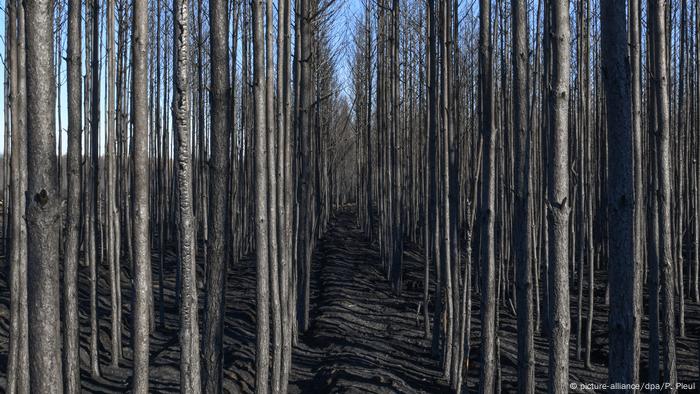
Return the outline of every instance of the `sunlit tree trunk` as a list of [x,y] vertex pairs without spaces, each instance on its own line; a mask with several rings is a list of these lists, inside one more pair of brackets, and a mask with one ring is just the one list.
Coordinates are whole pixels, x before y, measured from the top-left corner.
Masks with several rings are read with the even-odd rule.
[[548,179],[549,265],[552,287],[551,322],[551,333],[549,355],[549,392],[566,392],[569,388],[569,340],[570,326],[569,283],[569,221],[570,217],[569,174],[569,131],[568,127],[569,105],[570,51],[569,0],[555,0],[552,4],[552,39],[551,43],[553,63],[551,84],[548,93],[552,120],[549,150]]
[[[133,163],[134,167],[133,188],[133,232],[134,302],[133,316],[134,322],[133,342],[134,350],[134,392],[145,393],[149,391],[149,348],[151,281],[151,258],[149,196],[148,122],[147,90],[148,68],[147,59],[148,37],[148,13],[147,4],[143,2],[135,2],[133,12],[132,37],[132,84],[133,104],[132,111],[133,133]],[[187,347],[183,346],[183,360],[187,355]],[[196,302],[195,300],[194,319],[196,325]],[[183,326],[188,322],[183,319]]]
[[173,97],[174,124],[177,137],[177,185],[178,191],[180,247],[179,251],[180,267],[180,331],[179,335],[181,352],[180,369],[180,391],[191,393],[199,393],[201,389],[200,370],[200,362],[197,296],[196,263],[195,255],[196,249],[195,229],[196,223],[193,214],[191,136],[190,113],[190,85],[189,74],[190,50],[189,43],[190,3],[185,0],[176,0],[174,7],[174,23],[175,27],[174,42],[175,51],[174,84],[175,91]]
[[270,342],[269,319],[270,288],[269,281],[269,255],[268,186],[268,163],[267,159],[268,151],[266,127],[265,60],[264,13],[268,0],[254,0],[253,8],[254,110],[255,127],[254,132],[254,175],[255,217],[256,262],[257,266],[256,275],[257,289],[256,293],[257,311],[256,321],[257,325],[256,348],[255,391],[259,394],[267,393],[269,389],[269,346]]
[[80,204],[81,199],[80,174],[82,121],[81,46],[81,0],[73,0],[69,2],[67,71],[68,95],[68,147],[67,170],[67,203],[64,260],[64,340],[63,362],[65,391],[71,394],[80,393],[79,325],[78,304],[78,272],[79,246]]
[[481,204],[482,218],[481,296],[481,359],[482,363],[480,389],[481,394],[493,393],[495,389],[496,376],[496,297],[495,278],[496,274],[495,257],[495,220],[496,176],[496,144],[497,134],[494,121],[492,55],[491,42],[491,16],[489,0],[481,0],[479,9],[480,17],[479,46],[479,67],[481,131],[485,145],[483,159],[483,183]]
[[[9,393],[28,393],[30,388],[28,343],[27,288],[27,224],[25,220],[26,208],[26,201],[24,193],[27,187],[26,73],[24,5],[18,1],[8,0],[9,30],[6,43],[10,48],[10,93],[9,98],[11,113],[6,112],[11,118],[10,176],[11,217],[10,272],[10,325],[7,370],[8,383],[6,388]],[[6,144],[4,158],[8,157],[8,148]]]
[[58,229],[60,225],[60,214],[61,204],[56,182],[55,104],[56,90],[53,57],[53,5],[51,0],[31,0],[25,2],[26,43],[27,141],[27,205],[26,209],[27,239],[28,328],[28,345],[31,391],[43,393],[59,393],[63,391],[61,355]]

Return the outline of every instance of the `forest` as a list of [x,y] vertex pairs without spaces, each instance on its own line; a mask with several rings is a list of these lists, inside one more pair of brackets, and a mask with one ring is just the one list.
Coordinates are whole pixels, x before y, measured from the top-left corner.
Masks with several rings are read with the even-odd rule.
[[10,393],[150,392],[217,393],[437,393],[700,392],[700,1],[675,0],[3,0],[0,54],[2,65],[0,183],[0,389]]

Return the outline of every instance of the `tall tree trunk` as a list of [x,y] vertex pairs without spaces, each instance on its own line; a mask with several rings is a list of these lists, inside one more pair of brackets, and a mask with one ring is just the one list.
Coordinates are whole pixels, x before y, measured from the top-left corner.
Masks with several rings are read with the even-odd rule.
[[[700,160],[696,159],[693,168],[694,191],[693,198],[695,209],[693,216],[694,227],[693,242],[693,271],[692,278],[694,283],[693,288],[694,301],[700,304]],[[695,6],[695,57],[697,60],[700,55],[700,24],[700,5],[696,1]],[[696,103],[695,110],[700,109],[700,62],[696,61],[695,67],[696,83],[696,87],[693,91],[696,98]],[[700,127],[700,116],[694,115],[696,130]],[[700,139],[696,134],[695,138],[696,150],[700,145]]]
[[[430,265],[432,257],[432,242],[435,226],[435,213],[434,208],[435,196],[434,192],[435,188],[434,169],[433,162],[434,158],[435,134],[436,123],[434,117],[435,109],[434,105],[436,98],[434,88],[437,78],[437,74],[433,75],[432,69],[437,57],[436,50],[436,44],[433,26],[435,22],[435,0],[427,2],[426,13],[426,67],[428,99],[427,106],[426,126],[427,130],[425,146],[425,193],[424,197],[425,231],[424,247],[425,251],[424,280],[423,286],[424,294],[423,300],[424,318],[424,334],[427,339],[430,335],[429,306],[430,276]],[[371,94],[369,94],[368,102],[371,103]],[[373,168],[369,164],[370,172]]]
[[268,214],[267,219],[268,245],[268,265],[269,269],[270,303],[272,318],[272,362],[271,391],[278,392],[280,387],[282,335],[281,328],[281,313],[280,284],[278,258],[277,216],[278,204],[276,191],[277,187],[277,143],[276,134],[280,131],[276,129],[275,110],[275,79],[274,39],[273,0],[266,0],[266,26],[265,47],[266,51],[265,106],[266,152],[267,168],[266,175],[268,184],[266,193]]
[[190,5],[187,0],[177,0],[174,6],[174,23],[175,27],[174,42],[176,57],[174,70],[175,88],[173,107],[174,111],[174,120],[177,136],[177,186],[178,190],[180,246],[179,250],[180,266],[180,346],[181,350],[180,375],[180,391],[199,394],[201,387],[199,359],[201,355],[199,349],[198,310],[197,297],[195,220],[193,215],[191,137],[190,112],[190,87],[189,74],[190,50],[188,42],[189,38]]
[[210,108],[211,128],[211,161],[209,221],[210,244],[207,250],[207,296],[205,318],[206,326],[204,357],[204,392],[209,393],[222,393],[223,365],[223,334],[227,264],[229,263],[228,245],[230,241],[229,210],[229,196],[227,183],[220,181],[229,179],[229,157],[231,114],[230,106],[231,102],[229,80],[229,22],[228,3],[223,0],[212,0],[209,5],[210,20],[211,68]]
[[513,62],[513,112],[515,147],[515,200],[512,239],[516,270],[518,353],[518,384],[520,392],[530,394],[535,390],[534,334],[531,271],[531,249],[530,245],[532,216],[529,203],[530,197],[529,177],[530,171],[529,156],[531,130],[527,130],[527,110],[528,24],[526,4],[525,0],[512,0]]
[[90,276],[90,322],[91,326],[90,343],[91,375],[95,377],[100,376],[99,355],[99,330],[98,301],[99,293],[98,288],[99,282],[98,267],[99,269],[97,244],[99,237],[98,203],[99,199],[99,114],[100,88],[99,75],[100,71],[99,22],[99,0],[91,0],[90,11],[90,17],[86,22],[86,28],[90,27],[90,71],[88,76],[89,86],[89,107],[89,148],[90,156],[89,171],[85,181],[89,197],[86,203],[88,215],[86,235],[89,246],[88,248]]
[[[26,71],[24,6],[21,2],[10,0],[8,4],[8,17],[10,21],[6,45],[10,46],[10,75],[11,141],[11,174],[10,188],[12,205],[10,212],[12,234],[10,249],[10,325],[7,371],[8,380],[7,391],[11,393],[28,393],[30,386],[28,345],[27,286],[27,225],[24,219],[26,212],[26,199],[24,194],[27,189],[27,154]],[[4,158],[8,157],[6,144]]]
[[481,347],[481,378],[480,393],[485,394],[494,392],[496,380],[496,300],[495,276],[496,272],[495,259],[495,230],[496,164],[496,145],[497,133],[494,121],[492,53],[491,42],[491,16],[489,0],[481,0],[479,9],[480,17],[479,49],[481,130],[485,146],[483,158],[482,221],[482,238],[481,277],[482,281],[481,290],[481,320],[482,324]]
[[[373,183],[372,176],[373,171],[372,160],[371,134],[372,104],[372,52],[371,33],[372,29],[370,16],[371,12],[370,0],[365,0],[365,65],[364,69],[366,81],[366,131],[367,168],[366,175],[366,206],[367,226],[365,230],[366,235],[370,242],[373,240],[374,218],[372,187]],[[426,328],[427,326],[427,318],[426,320]]]
[[[439,262],[439,247],[438,192],[438,157],[437,130],[439,121],[438,74],[438,45],[437,28],[438,24],[436,0],[429,0],[429,8],[428,27],[429,31],[428,66],[429,77],[428,100],[429,113],[428,130],[428,160],[429,170],[428,195],[428,214],[429,218],[428,229],[428,243],[426,247],[430,252],[430,263],[435,266],[435,296],[432,335],[432,352],[434,357],[438,355],[441,333],[442,307],[441,288]],[[429,278],[426,274],[424,286],[429,287]],[[377,135],[382,127],[378,120],[377,125]],[[379,98],[380,88],[378,83],[377,95]],[[379,100],[378,101],[378,112],[380,111]],[[376,149],[380,150],[379,142]],[[377,72],[379,80],[379,68]],[[429,265],[425,268],[429,271]]]
[[[647,64],[648,71],[647,79],[650,86],[647,99],[648,135],[648,152],[649,156],[647,212],[647,234],[648,276],[649,310],[648,314],[649,328],[649,366],[647,374],[650,384],[659,384],[659,352],[660,348],[659,329],[659,255],[660,251],[659,238],[659,192],[658,127],[657,78],[653,78],[655,71],[654,57],[656,56],[654,33],[654,28],[655,0],[647,0],[648,13],[647,30],[648,37]],[[652,393],[659,390],[651,390]]]
[[[2,174],[3,178],[2,185],[2,196],[3,206],[0,208],[2,212],[2,232],[4,240],[3,245],[5,251],[10,245],[10,240],[5,236],[10,230],[10,220],[8,220],[10,213],[10,206],[7,202],[11,199],[10,170],[11,172],[10,164],[11,158],[7,155],[3,155],[3,163]],[[11,88],[12,70],[5,66],[3,73],[4,80],[3,87],[3,107],[4,113],[11,113]],[[3,145],[5,147],[10,146],[11,128],[11,117],[4,116]],[[5,31],[11,31],[10,21],[12,18],[8,8],[5,13]],[[8,43],[4,45],[4,54],[7,59],[11,58],[11,45]]]
[[267,393],[269,385],[269,345],[270,341],[269,320],[270,287],[269,282],[269,260],[268,181],[268,163],[267,159],[268,151],[266,127],[265,66],[265,45],[263,11],[265,11],[267,2],[272,0],[254,0],[253,5],[253,34],[254,88],[255,144],[254,149],[255,187],[254,191],[255,199],[255,228],[257,275],[257,290],[256,295],[257,303],[256,368],[255,392],[259,394]]
[[664,381],[669,382],[674,389],[677,380],[676,363],[674,295],[674,266],[672,253],[671,214],[671,186],[670,129],[670,109],[668,77],[669,73],[667,61],[666,11],[665,2],[657,0],[654,3],[654,12],[650,16],[653,20],[654,29],[653,34],[654,52],[654,75],[656,79],[656,95],[659,144],[658,148],[659,210],[659,260],[661,271],[661,304],[663,328],[663,345]]
[[[133,152],[134,174],[132,179],[134,192],[133,203],[133,236],[134,300],[133,318],[134,322],[134,392],[145,393],[149,391],[149,344],[150,322],[151,276],[151,265],[149,195],[149,183],[148,128],[147,86],[148,70],[147,58],[148,38],[148,13],[147,4],[143,2],[136,2],[133,9],[132,40],[132,83],[133,105],[132,109],[133,133]],[[183,360],[187,356],[186,349],[183,345]],[[193,318],[196,323],[196,300]],[[183,318],[183,326],[188,322]]]
[[26,209],[28,265],[27,279],[28,289],[28,345],[31,391],[45,393],[63,392],[61,357],[59,270],[59,253],[58,234],[61,205],[59,192],[55,180],[56,167],[55,154],[56,150],[55,135],[55,106],[56,89],[53,62],[53,4],[51,0],[33,0],[25,2],[26,43],[27,141],[27,205]]
[[113,0],[108,0],[106,12],[107,24],[106,50],[107,54],[107,87],[106,92],[107,109],[106,120],[107,124],[106,129],[107,133],[106,142],[105,196],[104,203],[105,220],[104,231],[106,244],[102,247],[107,257],[110,275],[111,337],[111,358],[112,366],[117,367],[122,352],[121,347],[121,324],[120,315],[121,301],[119,296],[120,292],[119,257],[116,233],[120,227],[115,226],[115,217],[118,221],[118,211],[115,204],[115,180],[116,176],[114,140],[115,136],[115,80],[116,58],[114,51],[114,4]]
[[65,237],[64,264],[64,343],[63,362],[65,391],[70,394],[76,394],[80,392],[80,352],[78,301],[78,277],[80,206],[81,197],[80,176],[82,117],[81,105],[82,99],[81,70],[81,0],[69,1],[67,72],[68,94],[68,146],[67,169],[67,210],[66,215],[67,223]]
[[310,247],[312,243],[312,198],[311,193],[312,187],[310,174],[311,162],[311,123],[310,115],[313,89],[311,69],[311,61],[313,57],[313,40],[312,7],[314,0],[300,0],[295,24],[299,29],[299,38],[295,47],[299,48],[297,57],[299,77],[297,86],[297,144],[300,155],[297,166],[299,174],[297,203],[299,207],[297,228],[298,234],[297,248],[298,254],[298,280],[297,311],[299,331],[304,332],[309,328],[310,275],[312,251]]
[[452,370],[454,338],[455,315],[454,310],[455,302],[454,267],[456,255],[451,247],[452,213],[450,194],[453,193],[450,188],[450,150],[454,154],[455,144],[450,142],[450,135],[453,131],[452,117],[450,113],[449,97],[452,89],[450,84],[452,55],[451,54],[450,25],[451,19],[450,15],[451,9],[450,0],[443,0],[441,4],[441,19],[439,36],[442,55],[440,59],[440,108],[442,117],[441,130],[442,135],[440,148],[441,154],[440,168],[442,181],[441,208],[441,256],[440,265],[444,275],[445,295],[445,327],[443,353],[443,368],[445,377],[449,379],[453,386],[455,382],[451,375]]
[[552,120],[550,140],[550,161],[548,169],[549,264],[552,287],[552,314],[549,359],[549,384],[550,392],[564,392],[568,390],[570,316],[569,315],[569,229],[570,203],[569,188],[569,131],[568,127],[569,105],[570,51],[569,6],[568,0],[554,0],[552,6],[552,39],[551,43],[553,64],[552,79],[548,94]]
[[[636,277],[634,292],[635,312],[636,317],[634,331],[634,360],[639,360],[641,351],[640,344],[641,338],[641,321],[643,317],[642,304],[642,290],[645,265],[643,261],[644,240],[646,240],[644,228],[644,216],[643,163],[642,143],[641,90],[641,65],[640,0],[630,0],[629,5],[630,67],[632,115],[631,119],[632,125],[634,176],[634,234],[637,234],[634,238],[634,258]],[[634,369],[634,382],[639,380],[639,369],[638,364]]]
[[607,201],[607,207],[609,218],[609,258],[608,263],[609,283],[615,284],[610,289],[609,336],[610,351],[609,356],[609,381],[635,383],[638,375],[635,354],[640,317],[637,310],[637,285],[640,275],[635,257],[634,224],[634,144],[632,132],[630,85],[630,73],[627,61],[627,48],[626,9],[624,2],[605,0],[601,4],[602,46],[601,49],[607,113],[607,130],[609,151]]
[[277,181],[276,190],[278,207],[277,212],[277,227],[279,274],[281,313],[281,342],[282,340],[279,392],[287,392],[289,376],[291,369],[292,346],[291,311],[294,305],[289,303],[291,282],[290,273],[292,246],[288,226],[291,215],[291,207],[288,199],[287,190],[291,188],[292,177],[286,172],[291,171],[291,145],[290,126],[287,112],[290,88],[289,72],[290,68],[290,40],[289,36],[290,26],[289,0],[278,0],[277,74],[277,100],[276,104],[277,146],[277,166],[276,171]]

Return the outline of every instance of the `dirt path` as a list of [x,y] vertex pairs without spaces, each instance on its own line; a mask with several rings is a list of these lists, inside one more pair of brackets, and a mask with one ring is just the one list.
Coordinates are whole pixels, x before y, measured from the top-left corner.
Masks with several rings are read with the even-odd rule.
[[430,355],[430,343],[423,338],[421,321],[416,318],[417,305],[422,299],[422,290],[405,290],[399,298],[392,293],[388,282],[383,274],[377,250],[368,244],[353,222],[353,217],[345,211],[336,217],[314,256],[315,272],[314,285],[315,291],[312,308],[312,324],[308,332],[300,338],[300,343],[294,354],[294,382],[296,390],[313,393],[356,391],[369,393],[390,392],[439,392],[444,390],[438,363]]

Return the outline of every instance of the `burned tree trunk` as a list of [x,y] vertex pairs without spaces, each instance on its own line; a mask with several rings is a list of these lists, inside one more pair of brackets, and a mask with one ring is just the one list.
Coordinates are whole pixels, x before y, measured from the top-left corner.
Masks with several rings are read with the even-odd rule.
[[56,90],[53,57],[53,3],[49,0],[31,0],[25,2],[26,44],[27,139],[27,205],[26,209],[27,241],[28,327],[30,387],[32,391],[45,393],[62,391],[63,385],[61,361],[59,269],[59,248],[58,237],[61,203],[56,183],[55,104]]
[[658,194],[659,224],[659,261],[661,272],[661,311],[663,326],[663,349],[664,379],[674,387],[677,381],[676,362],[675,327],[674,296],[675,289],[674,282],[674,267],[672,246],[671,205],[671,179],[672,175],[670,151],[670,110],[667,54],[666,11],[665,2],[657,0],[654,3],[654,12],[648,16],[653,22],[654,29],[653,33],[654,59],[655,92],[657,107],[658,135],[658,170],[659,190]]
[[512,0],[513,50],[513,111],[515,147],[515,201],[512,239],[516,270],[518,346],[518,384],[522,393],[534,393],[535,387],[534,373],[535,368],[533,336],[534,328],[532,317],[534,313],[532,298],[531,249],[530,245],[532,216],[530,209],[530,154],[530,138],[531,130],[527,129],[527,108],[528,24],[526,4],[525,0]]
[[[148,39],[148,14],[147,3],[135,2],[133,11],[132,40],[132,83],[133,105],[132,109],[133,131],[133,163],[134,167],[133,188],[133,234],[134,302],[133,316],[134,322],[134,393],[148,393],[149,361],[150,308],[151,286],[151,258],[149,198],[149,186],[148,125],[147,87],[148,71],[147,57]],[[194,319],[196,323],[196,302],[195,300]],[[183,318],[183,325],[187,322]]]
[[627,35],[625,19],[626,8],[624,2],[612,1],[602,1],[601,6],[602,44],[603,70],[607,111],[607,129],[609,150],[607,199],[609,220],[609,236],[610,242],[608,268],[610,285],[609,333],[610,337],[609,370],[609,381],[635,383],[637,379],[635,349],[639,334],[638,329],[640,318],[637,312],[637,283],[639,279],[639,272],[636,266],[634,232],[634,201],[633,142],[631,117],[630,72],[627,60]]
[[63,362],[65,391],[70,394],[80,393],[79,325],[78,304],[78,274],[80,207],[81,196],[80,175],[82,120],[81,104],[82,100],[81,67],[81,0],[71,0],[69,4],[67,73],[68,77],[68,122],[67,195],[67,210],[66,215],[67,223],[65,237],[64,262],[64,352]]
[[200,371],[200,362],[197,297],[195,220],[193,216],[191,137],[190,112],[190,97],[189,64],[190,60],[189,35],[190,5],[187,0],[176,0],[174,8],[174,23],[175,27],[174,42],[175,51],[174,84],[175,91],[173,97],[174,122],[177,138],[177,179],[179,215],[180,298],[180,331],[179,335],[181,356],[180,367],[180,387],[183,392],[199,393],[201,388]]
[[265,68],[265,46],[263,13],[267,2],[272,0],[254,0],[253,5],[253,44],[254,74],[254,96],[255,138],[254,142],[255,212],[255,246],[257,265],[256,276],[257,290],[256,294],[257,304],[257,318],[255,391],[259,394],[267,393],[269,385],[269,345],[270,341],[269,322],[269,305],[270,301],[268,233],[269,229],[268,214],[268,154],[266,124]]
[[229,40],[228,32],[229,16],[227,2],[222,0],[212,0],[209,6],[211,30],[210,34],[211,46],[211,87],[210,91],[211,145],[211,172],[209,213],[210,217],[208,221],[210,242],[207,251],[207,297],[205,317],[204,368],[204,391],[208,393],[218,393],[222,391],[223,368],[223,330],[225,306],[226,269],[229,262],[228,245],[230,240],[228,183],[221,181],[229,179],[229,161],[230,129],[231,123],[229,73]]
[[569,219],[570,214],[569,177],[569,131],[568,127],[569,105],[570,51],[569,0],[554,0],[552,6],[552,37],[551,46],[553,62],[552,81],[548,91],[552,123],[549,148],[548,189],[549,259],[551,282],[553,286],[551,310],[551,332],[549,356],[549,387],[551,392],[564,392],[568,390],[570,314],[569,309]]
[[[10,192],[11,202],[10,217],[11,221],[10,268],[10,326],[7,370],[8,378],[7,391],[11,393],[28,393],[30,388],[28,342],[27,289],[27,224],[25,220],[27,180],[26,77],[25,35],[24,6],[20,1],[8,0],[9,31],[5,45],[10,46],[10,89],[11,127]],[[5,159],[7,156],[7,145],[5,145]]]
[[482,363],[480,389],[481,394],[493,393],[496,387],[496,297],[495,278],[496,274],[495,255],[495,219],[496,175],[496,142],[497,134],[494,122],[492,52],[491,43],[491,16],[489,0],[481,0],[479,9],[480,15],[479,50],[481,131],[485,145],[483,158],[482,215],[483,226],[481,230],[482,241],[481,274],[481,310],[482,334],[481,359]]

